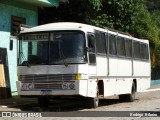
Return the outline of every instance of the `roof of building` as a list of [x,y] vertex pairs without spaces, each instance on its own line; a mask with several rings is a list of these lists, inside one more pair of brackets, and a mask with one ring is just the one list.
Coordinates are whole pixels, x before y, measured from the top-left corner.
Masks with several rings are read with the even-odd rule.
[[25,4],[26,5],[27,4],[36,6],[41,7],[51,7],[55,6],[58,7],[59,5],[59,0],[1,0],[1,2],[8,3],[13,3],[14,2],[18,4],[19,3]]

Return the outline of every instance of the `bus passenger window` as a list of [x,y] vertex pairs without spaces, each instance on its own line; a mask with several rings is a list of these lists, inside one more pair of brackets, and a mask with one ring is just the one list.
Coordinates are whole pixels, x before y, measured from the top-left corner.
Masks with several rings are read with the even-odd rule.
[[141,59],[140,50],[140,43],[136,41],[136,42],[133,43],[133,47],[134,57],[136,59]]
[[88,36],[88,42],[89,52],[95,52],[95,39],[94,35],[90,34]]
[[146,51],[145,52],[146,56],[146,60],[149,60],[149,47],[146,43]]
[[126,38],[125,43],[126,57],[127,57],[131,58],[132,56],[132,40],[131,39],[127,39]]
[[116,45],[116,36],[112,35],[109,35],[109,54],[112,55],[116,55],[117,54]]
[[125,42],[124,38],[120,37],[118,37],[117,40],[117,50],[118,56],[125,56]]
[[96,31],[95,35],[96,41],[96,51],[99,55],[99,53],[102,54],[106,54],[107,50],[106,49],[106,38],[104,37],[106,37],[104,32],[102,32]]
[[94,34],[90,34],[89,32],[88,37],[88,44],[89,52],[88,50],[89,54],[89,64],[91,64],[95,65],[96,63],[96,58],[95,45],[95,38]]
[[142,43],[141,44],[141,59],[144,60],[148,60],[149,56],[148,55],[148,48],[146,44]]

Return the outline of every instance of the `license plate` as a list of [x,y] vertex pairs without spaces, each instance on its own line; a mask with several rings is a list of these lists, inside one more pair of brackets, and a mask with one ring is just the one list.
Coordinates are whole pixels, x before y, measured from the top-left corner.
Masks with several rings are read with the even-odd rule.
[[51,95],[52,91],[50,90],[41,90],[41,95]]

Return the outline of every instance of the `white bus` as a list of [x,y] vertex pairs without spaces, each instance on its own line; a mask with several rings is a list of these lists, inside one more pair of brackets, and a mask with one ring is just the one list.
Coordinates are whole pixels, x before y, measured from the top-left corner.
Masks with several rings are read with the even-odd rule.
[[136,92],[140,92],[150,87],[151,70],[149,44],[148,40],[141,40],[117,31],[106,29],[102,29],[94,26],[78,23],[62,22],[64,23],[53,23],[39,26],[28,29],[20,32],[19,40],[19,58],[18,73],[19,79],[17,83],[18,94],[23,97],[37,97],[40,107],[48,107],[50,98],[63,97],[77,97],[79,96],[86,97],[91,108],[97,108],[99,103],[99,98],[103,99],[112,96],[119,96],[119,100],[130,101],[130,102],[134,101]]

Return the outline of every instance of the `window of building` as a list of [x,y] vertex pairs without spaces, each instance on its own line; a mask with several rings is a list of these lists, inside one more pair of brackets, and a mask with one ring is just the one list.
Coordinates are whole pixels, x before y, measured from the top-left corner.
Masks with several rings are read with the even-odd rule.
[[16,36],[17,36],[18,32],[19,32],[20,24],[26,24],[26,19],[21,17],[13,16],[11,16],[11,35]]

